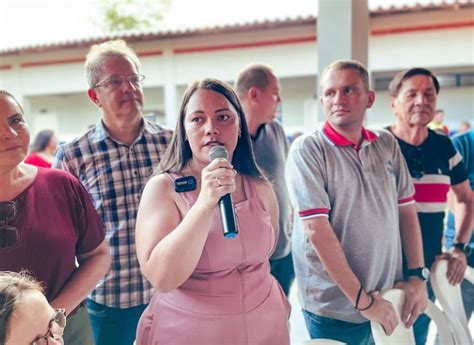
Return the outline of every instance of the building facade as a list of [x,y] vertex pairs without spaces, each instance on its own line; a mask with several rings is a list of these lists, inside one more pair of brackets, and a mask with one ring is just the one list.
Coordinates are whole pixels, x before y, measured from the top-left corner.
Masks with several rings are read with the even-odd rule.
[[[152,32],[137,32],[121,35],[86,38],[82,40],[0,50],[0,89],[6,89],[16,95],[24,106],[27,119],[34,133],[44,128],[56,129],[62,140],[68,140],[82,133],[98,121],[99,115],[96,108],[88,99],[83,65],[86,53],[92,44],[114,38],[123,38],[136,50],[142,63],[142,73],[147,76],[144,84],[145,114],[156,121],[174,128],[182,94],[189,82],[206,77],[215,77],[232,83],[241,67],[251,63],[262,63],[271,65],[281,82],[283,100],[281,110],[282,123],[288,133],[298,130],[310,131],[324,120],[318,113],[319,102],[316,95],[318,46],[315,15],[305,17],[267,20],[228,26]],[[432,69],[440,78],[442,87],[437,106],[445,109],[447,126],[454,127],[463,119],[473,123],[474,111],[474,2],[459,1],[451,4],[436,4],[372,10],[370,18],[369,52],[369,68],[376,95],[375,105],[367,114],[367,126],[380,127],[393,122],[387,89],[389,81],[399,70],[416,66]],[[334,32],[334,40],[338,40],[338,33]]]

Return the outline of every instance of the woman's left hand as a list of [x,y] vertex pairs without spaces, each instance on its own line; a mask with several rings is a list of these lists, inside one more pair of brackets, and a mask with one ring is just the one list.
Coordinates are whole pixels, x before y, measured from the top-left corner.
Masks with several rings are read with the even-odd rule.
[[216,159],[211,162],[202,170],[201,181],[201,190],[198,199],[214,208],[218,201],[223,196],[229,193],[233,193],[236,189],[236,182],[235,180],[236,172],[230,162],[224,159]]

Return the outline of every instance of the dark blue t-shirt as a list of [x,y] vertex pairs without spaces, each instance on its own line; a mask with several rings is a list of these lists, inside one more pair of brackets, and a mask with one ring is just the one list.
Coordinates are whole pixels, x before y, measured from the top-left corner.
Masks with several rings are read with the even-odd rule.
[[[461,155],[463,158],[463,162],[465,166],[469,176],[469,180],[470,184],[472,190],[474,190],[474,130],[471,130],[465,133],[459,135],[453,138],[453,143],[456,149]],[[454,216],[452,212],[449,212],[448,215],[447,227],[445,230],[446,246],[448,249],[451,247],[454,240],[455,232],[455,227]],[[468,259],[470,266],[474,266],[474,255],[471,255]],[[470,247],[474,250],[474,235],[472,235],[470,243]]]

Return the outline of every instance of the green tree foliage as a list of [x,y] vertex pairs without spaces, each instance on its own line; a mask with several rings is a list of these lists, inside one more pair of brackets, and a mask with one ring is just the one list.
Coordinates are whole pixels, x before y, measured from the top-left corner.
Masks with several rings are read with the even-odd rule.
[[170,5],[172,0],[100,0],[101,11],[103,14],[103,20],[102,25],[107,32],[114,32],[153,28],[158,25],[163,21],[164,16]]

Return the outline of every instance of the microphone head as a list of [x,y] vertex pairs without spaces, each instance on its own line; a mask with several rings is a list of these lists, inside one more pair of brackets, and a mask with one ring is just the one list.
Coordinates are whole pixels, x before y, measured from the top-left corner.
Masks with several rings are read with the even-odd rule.
[[222,158],[227,159],[228,155],[226,148],[224,146],[216,145],[218,146],[213,146],[209,151],[208,155],[209,157],[209,161],[213,161],[215,159]]

